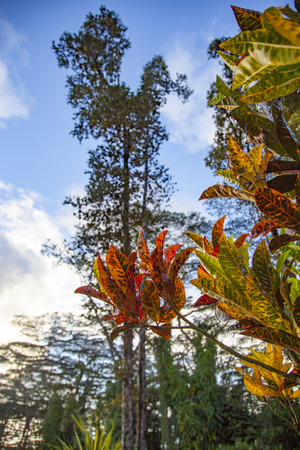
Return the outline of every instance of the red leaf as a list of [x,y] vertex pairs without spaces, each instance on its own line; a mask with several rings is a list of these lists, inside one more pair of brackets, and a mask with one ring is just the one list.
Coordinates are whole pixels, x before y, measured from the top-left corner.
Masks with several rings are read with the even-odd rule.
[[173,245],[164,250],[164,258],[166,273],[168,273],[171,262],[178,250],[182,245],[178,244],[179,245]]
[[184,265],[188,258],[193,252],[197,247],[189,247],[187,248],[182,250],[174,259],[171,265],[169,272],[169,279],[172,284],[175,280],[181,267]]
[[224,215],[224,216],[217,220],[212,229],[212,241],[213,247],[216,247],[223,232],[224,220],[225,222],[226,215]]
[[204,294],[197,300],[194,306],[194,308],[200,306],[213,304],[218,303],[218,300],[209,296],[206,294]]
[[162,231],[157,237],[155,242],[155,246],[158,247],[160,244],[161,246],[162,247],[163,247],[165,239],[166,234],[168,233],[168,230],[164,230],[166,231]]
[[213,250],[213,251],[211,255],[215,257],[217,257],[219,250],[220,245],[218,244]]
[[137,291],[140,291],[141,285],[142,282],[145,277],[145,274],[140,274],[135,277],[135,287]]
[[209,254],[212,254],[213,250],[213,246],[212,245],[204,235],[203,242],[203,244],[205,252]]
[[[278,392],[281,393],[282,391],[282,390],[290,388],[295,385],[300,384],[292,381],[286,378],[285,378],[280,387]],[[300,364],[298,364],[289,374],[298,375],[296,376],[300,377]]]
[[142,226],[141,229],[138,240],[138,244],[137,242],[139,256],[142,261],[148,265],[150,258],[150,254],[145,240],[143,228]]
[[122,324],[126,320],[130,319],[125,312],[119,312],[115,317],[114,319],[115,323],[117,326]]
[[77,288],[74,293],[78,293],[99,299],[109,304],[111,304],[107,296],[103,293],[89,286],[84,286]]
[[272,229],[276,228],[280,228],[281,227],[277,225],[270,219],[265,219],[255,224],[251,231],[251,234],[250,241],[254,238],[255,238],[261,235],[266,236]]

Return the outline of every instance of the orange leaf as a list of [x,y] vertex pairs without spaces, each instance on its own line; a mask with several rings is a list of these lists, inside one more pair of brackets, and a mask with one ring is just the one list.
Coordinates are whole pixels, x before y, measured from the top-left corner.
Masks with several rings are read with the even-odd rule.
[[125,312],[122,311],[118,313],[114,319],[115,323],[117,326],[122,324],[125,320],[128,320],[128,318]]
[[261,235],[265,236],[273,229],[279,227],[270,219],[265,219],[255,224],[251,231],[251,234],[250,241],[254,238],[255,238]]
[[168,230],[164,230],[166,231],[162,231],[157,237],[155,242],[155,246],[158,247],[160,244],[163,247],[165,239],[166,234],[168,233]]
[[84,286],[77,288],[74,293],[78,293],[99,299],[109,304],[111,304],[107,296],[102,292],[98,291],[95,289],[89,286]]
[[175,255],[178,250],[181,246],[180,244],[176,245],[173,245],[164,250],[164,258],[166,273],[168,273],[171,262]]
[[217,220],[212,229],[212,243],[213,247],[216,247],[223,232],[223,227],[226,216],[225,214],[224,216]]
[[155,248],[151,255],[150,260],[149,267],[152,279],[161,293],[165,293],[165,284],[163,280],[163,273],[166,276],[164,272],[164,269],[163,252],[162,248],[159,244],[159,246]]
[[206,270],[203,266],[203,264],[202,266],[201,264],[197,266],[197,272],[198,278],[213,278]]
[[152,332],[160,336],[166,340],[169,340],[171,329],[170,324],[168,323],[164,324],[161,327],[157,328],[151,328]]
[[239,249],[244,243],[246,239],[249,235],[249,233],[245,234],[243,234],[237,238],[235,242],[234,241],[235,246]]
[[179,271],[183,265],[184,265],[188,258],[193,252],[197,247],[189,247],[185,249],[184,249],[177,255],[175,257],[171,265],[169,272],[169,279],[171,283],[174,283]]
[[126,298],[123,292],[117,285],[108,272],[103,263],[99,253],[97,263],[99,277],[103,286],[109,297],[116,306],[120,310],[126,311]]
[[143,306],[146,310],[150,319],[154,321],[154,322],[158,322],[160,317],[160,300],[159,295],[155,286],[152,281],[146,279],[145,284],[145,285],[142,292],[142,296]]
[[213,247],[212,245],[204,235],[203,242],[204,249],[206,253],[211,255],[213,251]]
[[148,247],[145,240],[143,228],[142,226],[141,229],[138,240],[138,244],[137,242],[139,256],[142,261],[148,265],[150,258],[150,254],[148,250]]
[[125,277],[125,272],[129,265],[129,261],[127,257],[115,246],[111,245],[106,255],[106,263],[110,273],[115,282],[122,290],[126,294],[128,287]]

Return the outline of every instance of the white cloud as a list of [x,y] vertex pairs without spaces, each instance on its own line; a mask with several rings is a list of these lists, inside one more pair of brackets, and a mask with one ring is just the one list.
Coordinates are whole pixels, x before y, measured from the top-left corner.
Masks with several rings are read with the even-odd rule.
[[207,43],[207,39],[201,36],[179,34],[167,46],[165,53],[168,66],[173,78],[178,73],[185,73],[188,77],[188,84],[194,91],[187,104],[182,104],[175,95],[170,97],[162,112],[167,121],[167,127],[170,132],[170,141],[184,145],[186,152],[194,153],[200,150],[206,150],[208,146],[212,144],[214,135],[214,125],[212,117],[212,110],[207,107],[206,95],[210,85],[215,79],[216,73],[220,71],[220,67],[217,62],[213,60],[208,61],[206,51]]
[[55,242],[59,243],[64,239],[58,225],[63,217],[50,217],[41,206],[42,199],[35,193],[18,189],[0,182],[0,269],[1,273],[0,294],[1,315],[0,320],[0,343],[18,337],[10,322],[14,315],[22,314],[29,315],[37,315],[57,311],[78,311],[80,306],[80,297],[74,295],[74,291],[81,283],[79,276],[70,268],[66,266],[53,266],[53,260],[41,254],[41,248],[48,238]]
[[22,34],[17,32],[7,20],[0,18],[0,48],[1,52],[0,65],[0,129],[5,129],[7,125],[5,121],[15,118],[27,118],[29,113],[29,108],[31,100],[19,76],[19,66],[27,65],[28,61],[28,53],[25,46],[26,42],[26,37]]

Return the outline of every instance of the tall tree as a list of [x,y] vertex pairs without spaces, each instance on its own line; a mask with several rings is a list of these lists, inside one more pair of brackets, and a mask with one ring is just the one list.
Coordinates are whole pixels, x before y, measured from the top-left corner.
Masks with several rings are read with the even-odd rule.
[[[131,46],[125,35],[126,29],[117,14],[101,6],[99,15],[89,14],[78,34],[64,33],[57,44],[53,43],[59,67],[71,68],[74,74],[67,77],[67,84],[69,88],[68,101],[76,111],[74,118],[76,122],[72,134],[80,140],[90,137],[102,140],[96,150],[90,151],[89,163],[89,182],[86,188],[87,195],[82,198],[68,198],[65,203],[72,204],[77,210],[78,218],[82,220],[78,226],[76,234],[69,247],[72,252],[72,261],[81,271],[88,267],[99,250],[106,251],[111,243],[119,244],[124,254],[128,256],[141,224],[145,224],[150,234],[155,233],[173,189],[171,178],[166,169],[156,161],[162,142],[167,139],[166,131],[159,119],[161,106],[166,102],[166,96],[173,91],[185,102],[191,93],[184,75],[177,75],[176,81],[172,80],[162,57],[155,57],[144,68],[139,89],[134,93],[125,83],[120,81],[122,59],[126,50]],[[122,449],[133,449],[132,359],[132,329],[124,332],[123,364]]]

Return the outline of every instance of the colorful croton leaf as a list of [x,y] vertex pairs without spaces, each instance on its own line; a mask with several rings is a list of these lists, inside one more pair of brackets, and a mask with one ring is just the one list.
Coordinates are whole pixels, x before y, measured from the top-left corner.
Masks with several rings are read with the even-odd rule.
[[[287,292],[288,299],[284,298],[282,288],[287,282],[285,278],[281,280],[277,270],[273,268],[269,251],[265,241],[261,242],[255,250],[252,260],[252,268],[249,267],[248,243],[245,242],[246,234],[234,242],[231,238],[227,239],[223,231],[224,218],[220,218],[214,226],[213,240],[216,247],[211,243],[212,249],[203,245],[194,251],[201,263],[198,267],[198,278],[190,282],[201,290],[202,295],[197,301],[195,307],[212,303],[217,304],[217,309],[227,316],[225,320],[236,320],[243,334],[275,344],[300,353],[300,335],[296,319],[298,308],[293,313],[292,300]],[[201,239],[193,234],[190,238],[198,242],[204,242],[204,238]],[[215,247],[219,250],[214,253]]]
[[143,307],[152,321],[156,323],[156,328],[151,328],[152,331],[166,339],[169,339],[170,331],[170,322],[177,316],[176,311],[180,311],[183,307],[186,301],[185,289],[182,280],[178,275],[179,271],[193,252],[196,247],[191,247],[184,249],[177,253],[181,245],[174,245],[164,249],[164,242],[167,231],[161,232],[155,242],[155,247],[150,255],[142,227],[138,240],[138,250],[140,258],[142,262],[140,266],[144,275],[147,276],[142,292],[142,301]]
[[113,307],[113,314],[105,316],[105,320],[113,320],[117,326],[125,324],[121,327],[113,330],[111,337],[112,340],[129,326],[136,326],[145,320],[145,315],[141,306],[141,297],[140,293],[141,281],[141,275],[136,275],[136,267],[137,252],[132,252],[129,258],[125,255],[116,247],[112,245],[109,249],[106,255],[106,267],[99,254],[94,265],[94,273],[99,283],[101,291],[95,289],[88,286],[79,287],[75,292],[99,299]]
[[[292,399],[297,397],[291,392],[291,387],[296,385],[298,383],[292,383],[282,376],[268,370],[264,369],[246,361],[241,361],[244,365],[252,368],[254,372],[252,376],[241,367],[233,367],[244,376],[245,387],[253,394],[261,399],[264,397],[279,397]],[[259,361],[284,372],[288,373],[292,365],[291,363],[283,363],[283,357],[282,350],[279,346],[268,344],[266,352],[257,352],[251,349],[251,354],[249,356],[255,360]],[[298,369],[291,372],[298,375]],[[261,380],[264,379],[265,383]]]

